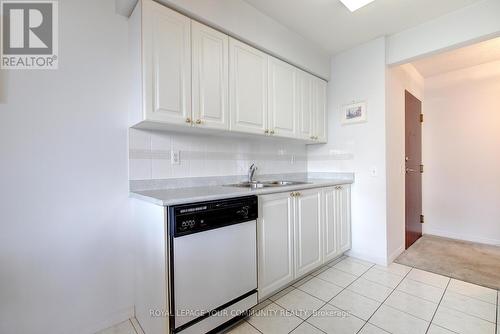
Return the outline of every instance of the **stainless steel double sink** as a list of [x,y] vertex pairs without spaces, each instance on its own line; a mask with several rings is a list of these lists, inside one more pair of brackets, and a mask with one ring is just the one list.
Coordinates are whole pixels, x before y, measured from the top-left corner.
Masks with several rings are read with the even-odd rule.
[[308,184],[308,182],[294,181],[255,181],[251,182],[243,182],[235,184],[230,184],[225,186],[232,187],[236,187],[254,189],[258,189],[272,187],[279,187],[290,186]]

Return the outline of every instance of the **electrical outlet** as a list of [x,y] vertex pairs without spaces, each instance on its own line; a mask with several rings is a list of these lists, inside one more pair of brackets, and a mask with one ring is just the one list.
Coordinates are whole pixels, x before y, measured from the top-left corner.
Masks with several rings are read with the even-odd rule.
[[179,165],[180,163],[180,151],[173,151],[172,149],[171,154],[171,164],[174,165]]

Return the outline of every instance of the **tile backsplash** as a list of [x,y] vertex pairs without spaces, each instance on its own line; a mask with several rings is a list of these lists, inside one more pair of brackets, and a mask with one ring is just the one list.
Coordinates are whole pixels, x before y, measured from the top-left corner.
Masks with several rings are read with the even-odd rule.
[[[229,136],[192,135],[170,132],[159,132],[133,129],[129,129],[129,180],[142,180],[213,176],[240,175],[246,175],[249,165],[255,163],[258,167],[257,174],[302,173],[307,173],[307,152],[305,144],[269,138],[241,138]],[[171,163],[171,151],[180,153],[180,161],[177,165]]]

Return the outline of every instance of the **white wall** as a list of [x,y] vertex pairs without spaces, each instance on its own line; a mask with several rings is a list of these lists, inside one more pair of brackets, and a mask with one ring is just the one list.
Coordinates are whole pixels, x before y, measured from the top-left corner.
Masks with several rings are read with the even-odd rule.
[[[330,68],[330,55],[319,46],[307,40],[300,35],[290,30],[283,25],[261,12],[242,0],[160,0],[160,1],[189,14],[193,17],[229,33],[278,57],[288,61],[325,79],[329,80]],[[131,1],[129,0],[117,0],[121,1]]]
[[423,152],[426,169],[423,180],[423,202],[426,221],[423,232],[450,237],[500,245],[500,157],[499,153],[500,141],[500,62],[493,62],[429,78],[425,81],[425,119],[423,137]]
[[387,87],[386,143],[387,151],[387,250],[389,262],[391,262],[400,254],[404,251],[405,247],[405,91],[408,91],[422,101],[424,93],[424,80],[411,64],[388,68],[386,81]]
[[133,290],[132,286],[133,264],[131,258],[128,196],[127,145],[127,19],[115,14],[114,2],[110,0],[63,0],[59,2],[60,31],[59,39],[60,51],[59,69],[54,71],[1,71],[0,132],[0,228],[0,333],[32,334],[47,333],[91,333],[127,318],[132,312]]
[[483,0],[471,5],[404,31],[389,36],[387,40],[387,64],[402,64],[419,58],[451,49],[467,45],[500,35],[500,20],[498,14],[500,11],[500,1],[496,0]]
[[[356,180],[352,189],[352,254],[379,263],[385,263],[387,259],[386,234],[386,175],[385,110],[386,106],[385,101],[385,38],[380,38],[333,57],[331,64],[331,77],[335,78],[328,84],[328,145],[308,146],[308,171],[313,172],[338,171],[355,173]],[[364,99],[368,105],[368,122],[354,125],[341,125],[341,105]],[[371,168],[376,168],[379,174],[375,177],[371,176]]]
[[[249,167],[253,162],[259,167],[256,176],[264,174],[307,173],[306,152],[306,145],[288,140],[274,140],[270,138],[238,138],[227,136],[220,136],[192,135],[168,132],[156,132],[130,129],[130,180],[164,179],[186,177],[246,175]],[[179,165],[171,165],[171,151],[179,151],[181,160]]]

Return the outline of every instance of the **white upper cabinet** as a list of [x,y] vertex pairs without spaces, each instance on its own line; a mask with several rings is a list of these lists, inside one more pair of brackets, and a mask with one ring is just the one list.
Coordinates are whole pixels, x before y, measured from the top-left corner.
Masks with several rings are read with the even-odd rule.
[[198,126],[217,129],[229,129],[229,98],[228,93],[229,83],[228,68],[229,70],[228,55],[228,48],[229,40],[228,36],[209,27],[192,20],[192,89],[193,123]]
[[297,124],[295,91],[296,79],[296,69],[287,63],[273,57],[269,57],[269,92],[268,97],[269,119],[269,134],[276,136],[293,138],[297,136],[297,131],[296,122]]
[[294,217],[293,208],[293,200],[288,193],[283,194],[278,194],[262,196],[259,199],[259,217],[257,226],[258,240],[258,275],[259,299],[263,299],[281,287],[291,282],[294,278],[293,253],[293,221]]
[[322,196],[322,189],[312,189],[298,192],[297,198],[295,204],[296,217],[295,222],[295,247],[296,251],[295,258],[295,267],[296,277],[299,277],[313,270],[322,264],[322,212],[322,206],[321,202]]
[[256,49],[234,39],[230,38],[229,46],[230,62],[230,104],[231,114],[230,118],[231,130],[239,132],[262,134],[266,133],[268,116],[267,109],[268,65],[268,56],[264,53]]
[[328,122],[326,109],[327,105],[327,83],[319,78],[314,78],[313,89],[313,112],[314,118],[313,134],[314,140],[320,143],[327,143],[327,122]]
[[314,122],[313,115],[313,77],[304,71],[297,70],[296,100],[297,105],[298,127],[298,136],[300,139],[313,140],[313,126]]
[[152,1],[143,1],[142,26],[144,87],[145,119],[153,121],[181,124],[186,124],[186,120],[191,117],[191,20],[184,16],[166,7]]
[[323,80],[233,38],[219,31],[189,18],[153,0],[139,0],[129,20],[130,67],[132,74],[130,103],[131,109],[129,122],[132,127],[156,130],[209,131],[226,131],[284,138],[298,139],[310,144],[326,142],[326,84]]

